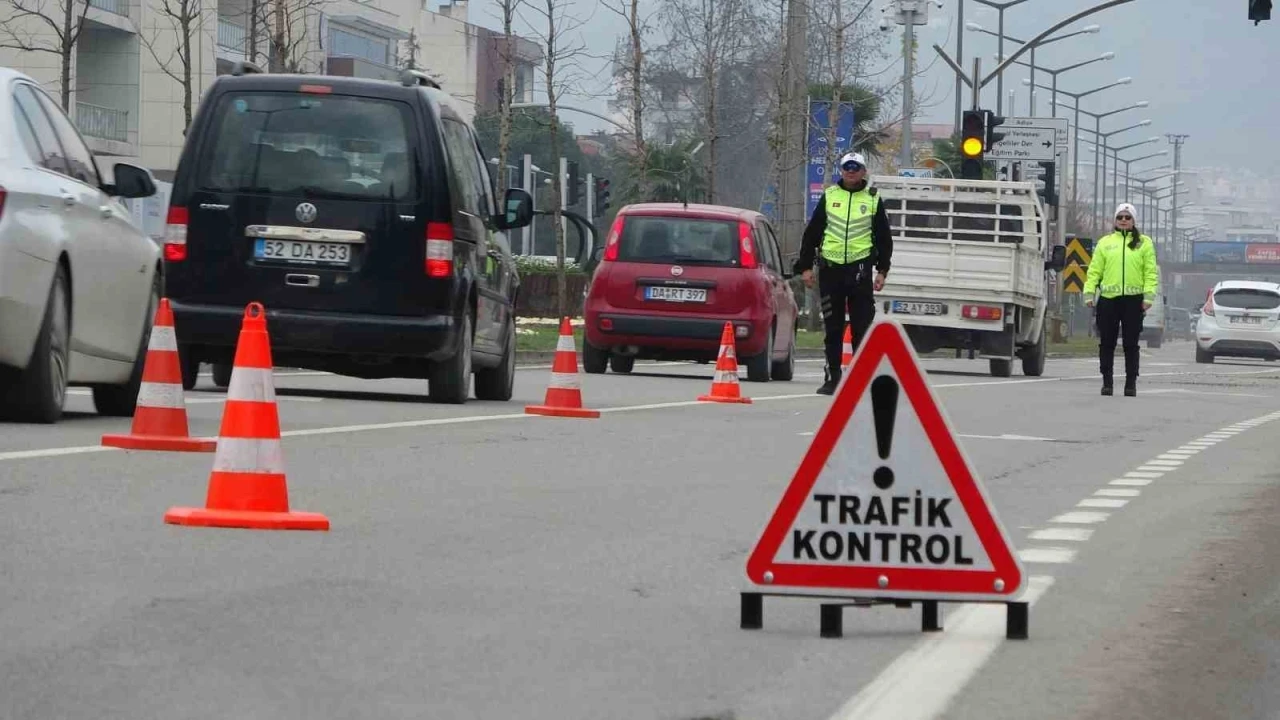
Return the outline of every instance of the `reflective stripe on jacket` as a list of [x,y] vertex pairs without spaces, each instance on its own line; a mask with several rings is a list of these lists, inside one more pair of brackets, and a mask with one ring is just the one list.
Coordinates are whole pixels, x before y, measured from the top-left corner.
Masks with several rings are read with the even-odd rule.
[[1095,244],[1086,277],[1083,294],[1088,299],[1099,293],[1102,298],[1113,298],[1123,295],[1143,295],[1148,302],[1153,302],[1159,289],[1159,272],[1153,240],[1142,234],[1137,249],[1128,247],[1133,235],[1115,231],[1099,239]]
[[827,188],[824,194],[826,222],[820,253],[823,258],[832,264],[847,264],[863,260],[871,255],[873,247],[873,221],[880,199],[868,191],[868,186],[858,191],[849,191],[837,184]]

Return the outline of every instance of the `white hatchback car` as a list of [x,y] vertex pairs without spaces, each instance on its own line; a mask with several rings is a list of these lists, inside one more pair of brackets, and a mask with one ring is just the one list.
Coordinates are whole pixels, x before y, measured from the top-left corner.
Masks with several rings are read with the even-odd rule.
[[49,423],[60,419],[68,385],[91,386],[96,409],[103,415],[130,416],[134,413],[152,321],[161,288],[161,259],[157,244],[133,223],[129,212],[117,198],[148,197],[157,190],[148,170],[117,162],[111,180],[103,179],[93,156],[61,107],[30,78],[10,69],[0,68],[0,418]]
[[1280,358],[1280,285],[1269,281],[1222,281],[1212,289],[1195,328],[1196,358],[1197,363],[1212,363],[1217,356],[1247,357],[1272,360]]

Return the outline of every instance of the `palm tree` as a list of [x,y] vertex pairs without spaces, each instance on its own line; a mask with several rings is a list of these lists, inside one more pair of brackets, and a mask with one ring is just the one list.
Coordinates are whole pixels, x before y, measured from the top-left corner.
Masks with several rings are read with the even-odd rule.
[[854,140],[851,149],[870,157],[877,157],[881,155],[880,146],[889,136],[878,123],[882,105],[881,99],[875,90],[869,87],[857,84],[849,86],[837,86],[827,83],[811,83],[808,87],[808,92],[812,100],[833,100],[838,95],[842,103],[852,103],[854,112]]

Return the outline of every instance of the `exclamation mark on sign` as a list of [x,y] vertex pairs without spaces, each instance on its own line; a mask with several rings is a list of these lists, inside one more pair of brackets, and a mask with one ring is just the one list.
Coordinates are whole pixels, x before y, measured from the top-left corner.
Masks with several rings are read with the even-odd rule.
[[[873,417],[878,455],[882,461],[887,461],[890,453],[899,392],[899,386],[896,379],[888,375],[881,375],[871,383],[871,394]],[[873,480],[878,489],[887,490],[893,485],[895,478],[892,469],[886,466],[880,466],[874,471]]]

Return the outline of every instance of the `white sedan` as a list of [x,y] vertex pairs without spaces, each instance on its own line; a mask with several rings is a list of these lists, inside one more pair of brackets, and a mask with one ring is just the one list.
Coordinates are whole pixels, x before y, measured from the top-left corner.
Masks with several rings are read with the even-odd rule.
[[1203,308],[1195,330],[1196,344],[1195,358],[1197,363],[1212,363],[1218,356],[1257,358],[1271,360],[1280,359],[1280,285],[1272,282],[1239,280],[1219,282],[1211,292]]
[[68,386],[91,386],[96,409],[103,415],[130,416],[134,413],[151,326],[161,287],[161,260],[157,245],[131,222],[130,214],[118,198],[144,198],[157,192],[149,171],[126,163],[116,163],[111,179],[103,178],[93,156],[61,108],[31,77],[0,67],[0,418],[48,423],[59,421]]

